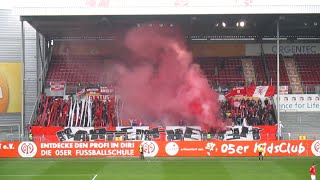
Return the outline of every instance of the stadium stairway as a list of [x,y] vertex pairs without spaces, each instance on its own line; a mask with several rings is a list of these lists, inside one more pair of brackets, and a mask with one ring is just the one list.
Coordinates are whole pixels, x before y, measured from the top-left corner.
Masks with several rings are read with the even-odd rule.
[[290,133],[290,139],[295,140],[299,139],[299,136],[306,136],[307,139],[312,140],[316,139],[320,139],[320,124],[319,122],[320,112],[307,112],[309,113],[301,112],[281,112],[280,115],[281,121],[284,128],[282,128],[282,135],[283,139],[289,139],[289,137],[288,133]]
[[245,81],[247,85],[251,83],[252,81],[256,82],[256,78],[255,71],[253,63],[251,59],[244,59],[240,60],[242,61],[243,70]]
[[297,69],[296,64],[293,58],[283,58],[285,65],[288,76],[288,77],[292,91],[293,94],[302,94],[303,92],[303,90],[300,79]]

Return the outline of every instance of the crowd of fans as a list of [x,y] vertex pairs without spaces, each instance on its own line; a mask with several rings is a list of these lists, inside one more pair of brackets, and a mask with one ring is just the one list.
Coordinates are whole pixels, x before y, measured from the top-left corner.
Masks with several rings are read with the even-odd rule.
[[272,105],[269,99],[265,99],[263,103],[261,99],[256,100],[254,99],[246,99],[246,101],[243,97],[242,99],[236,99],[229,101],[220,101],[220,105],[223,118],[228,122],[232,122],[233,125],[242,125],[243,121],[245,121],[249,125],[255,126],[260,125],[274,125],[276,124],[276,120],[274,110]]
[[[101,99],[97,96],[85,101],[80,101],[76,102],[72,97],[65,99],[61,97],[52,97],[43,95],[41,99],[36,113],[37,115],[35,121],[33,122],[33,126],[41,126],[80,127],[101,127],[112,126],[116,124],[115,109],[113,99]],[[273,125],[277,124],[272,104],[269,99],[265,99],[263,103],[261,99],[243,99],[236,99],[229,101],[220,101],[220,106],[223,119],[227,122],[232,122],[232,125],[242,125],[243,121],[245,120],[247,124],[255,126],[260,125]],[[138,126],[142,124],[134,121],[127,125]],[[88,108],[91,108],[91,117],[88,112]],[[82,103],[85,103],[83,110],[82,107]],[[92,106],[87,106],[89,102]]]
[[42,95],[39,104],[38,108],[36,112],[37,115],[33,123],[33,126],[46,126],[75,127],[98,127],[113,126],[116,120],[115,116],[114,99],[112,98],[106,99],[102,99],[97,96],[93,96],[89,101],[88,99],[81,101],[82,100],[77,101],[71,97],[67,99],[63,99],[62,97],[55,97]]

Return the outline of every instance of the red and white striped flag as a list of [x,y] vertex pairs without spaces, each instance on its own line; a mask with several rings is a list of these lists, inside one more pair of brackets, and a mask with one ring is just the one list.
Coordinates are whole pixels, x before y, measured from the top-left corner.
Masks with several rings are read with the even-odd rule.
[[247,96],[252,97],[269,97],[274,95],[275,91],[275,87],[273,86],[249,86],[251,87],[247,87]]

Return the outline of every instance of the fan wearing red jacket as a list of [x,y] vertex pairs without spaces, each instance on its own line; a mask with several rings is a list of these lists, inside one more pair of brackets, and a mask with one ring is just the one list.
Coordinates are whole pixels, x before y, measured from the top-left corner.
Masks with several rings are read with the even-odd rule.
[[310,167],[309,171],[311,176],[311,180],[316,180],[316,165],[314,164]]

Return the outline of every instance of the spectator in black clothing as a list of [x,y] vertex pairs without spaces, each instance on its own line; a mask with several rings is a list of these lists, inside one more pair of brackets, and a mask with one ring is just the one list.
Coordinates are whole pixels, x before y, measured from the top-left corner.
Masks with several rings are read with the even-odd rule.
[[104,122],[107,122],[107,111],[106,102],[103,102],[102,113],[102,118]]
[[269,102],[268,99],[269,98],[265,98],[264,102],[265,106],[267,106]]

